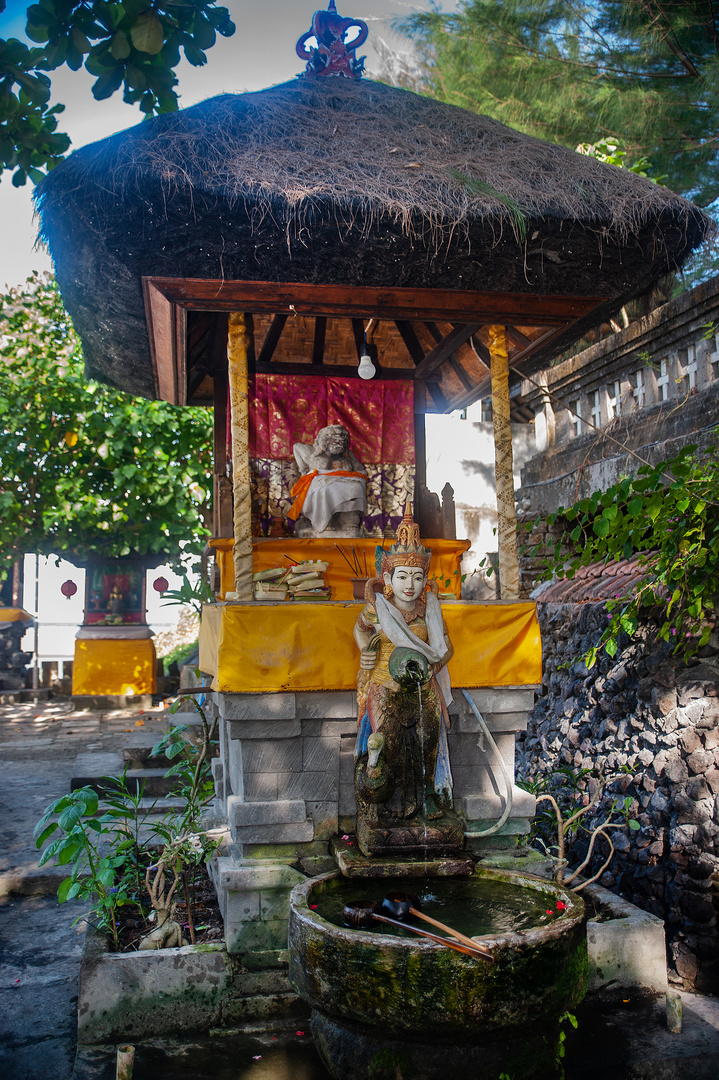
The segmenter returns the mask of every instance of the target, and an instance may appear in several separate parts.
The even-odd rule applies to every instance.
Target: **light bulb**
[[[367,352],[365,352],[361,355],[358,370],[358,374],[361,379],[367,380],[372,379],[376,372],[376,369],[371,358]]]

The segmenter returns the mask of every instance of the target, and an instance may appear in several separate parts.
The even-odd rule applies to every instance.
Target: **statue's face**
[[[322,430],[318,435],[321,450],[335,456],[344,456],[349,448],[349,435],[347,431],[343,426],[337,425],[333,425]]]
[[[391,574],[385,572],[384,577],[385,583],[391,586],[394,597],[402,604],[408,604],[417,600],[425,587],[426,575],[420,567],[400,566],[394,568]]]

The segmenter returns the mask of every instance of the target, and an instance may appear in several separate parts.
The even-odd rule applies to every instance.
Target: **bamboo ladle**
[[[362,901],[353,901],[344,906],[344,915],[345,925],[358,929],[367,929],[371,927],[373,920],[408,930],[442,945],[452,950],[481,959],[493,961],[492,957],[484,952],[474,944],[470,947],[453,940],[445,938],[378,913],[375,904]]]
[[[490,962],[494,962],[494,958],[476,942],[472,939],[447,925],[423,913],[418,907],[417,897],[412,894],[405,892],[393,892],[384,897],[381,908],[402,922],[410,914],[444,931],[453,938],[479,953],[483,958]]]

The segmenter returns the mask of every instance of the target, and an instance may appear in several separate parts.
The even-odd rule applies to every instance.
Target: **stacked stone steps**
[[[106,781],[110,777],[120,777],[128,764],[122,753],[97,752],[99,753],[80,753],[76,759],[71,784],[71,790],[86,786],[92,787],[100,795],[114,793],[114,786]],[[165,775],[171,763],[167,762],[160,767],[154,768],[127,768],[125,775],[128,790],[135,794],[142,792],[145,799],[164,798],[172,794],[173,778]]]
[[[172,813],[177,814],[184,809],[185,801],[172,793],[177,783],[175,778],[166,776],[167,771],[178,760],[168,758],[166,754],[153,755],[153,749],[160,738],[156,733],[139,730],[128,735],[122,752],[83,752],[76,758],[70,790],[91,786],[99,795],[112,794],[115,788],[107,782],[107,777],[119,777],[125,772],[127,787],[134,794],[143,793],[137,808],[145,819],[140,829],[140,841],[145,842],[152,839],[155,827],[164,815]],[[202,738],[201,720],[199,714],[195,710],[166,715],[163,720],[168,732],[173,726],[184,725],[187,729],[186,736],[191,742],[200,743]]]

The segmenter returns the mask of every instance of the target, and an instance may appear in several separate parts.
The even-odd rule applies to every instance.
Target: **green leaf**
[[[595,534],[599,537],[603,538],[607,536],[610,530],[610,523],[606,518],[602,517],[594,521],[592,527]]]
[[[93,85],[92,90],[93,96],[98,100],[103,100],[109,97],[118,90],[122,84],[124,76],[124,69],[122,65],[118,65],[101,75]]]
[[[148,9],[139,15],[130,31],[131,40],[134,47],[139,51],[152,55],[159,53],[163,47],[164,39],[164,32],[162,22],[154,12]]]
[[[131,45],[125,32],[121,30],[117,30],[113,36],[110,51],[113,58],[118,61],[127,59],[131,51]]]
[[[73,793],[73,797],[84,805],[86,815],[94,815],[97,811],[99,803],[99,797],[97,793],[93,788],[87,787],[78,789]]]
[[[58,827],[57,823],[53,822],[46,827],[36,839],[36,846],[38,849],[42,847],[48,838],[55,832]]]
[[[629,819],[628,823],[629,827],[632,831],[639,831],[641,827],[639,822],[634,819]]]
[[[655,522],[661,511],[663,503],[663,495],[655,494],[649,501],[646,507],[646,512],[651,521]]]
[[[83,817],[85,810],[85,804],[81,801],[78,802],[66,808],[60,815],[58,819],[58,826],[69,834]]]
[[[63,903],[67,901],[69,892],[73,885],[72,877],[68,877],[61,882],[57,892],[59,902]]]
[[[57,852],[57,861],[59,865],[66,865],[73,861],[78,852],[82,850],[83,845],[74,841],[64,843]]]
[[[616,655],[618,647],[616,638],[610,636],[605,643],[605,651],[610,657],[614,657]]]

